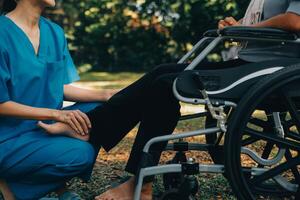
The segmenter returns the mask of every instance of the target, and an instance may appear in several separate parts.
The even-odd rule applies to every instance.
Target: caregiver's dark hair
[[[11,11],[15,9],[17,5],[16,1],[14,0],[3,0],[2,8],[1,10],[1,14],[10,12]]]

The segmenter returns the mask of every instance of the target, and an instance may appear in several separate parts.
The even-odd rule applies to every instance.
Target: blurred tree
[[[168,62],[174,62],[178,59],[196,43],[206,30],[216,28],[218,20],[228,16],[233,16],[238,19],[242,17],[249,0],[150,0],[130,0],[126,1],[120,0],[66,0],[58,2],[57,10],[51,10],[46,13],[53,20],[64,26],[69,41],[69,45],[75,61],[77,65],[90,64],[95,70],[99,69],[104,70],[145,70],[157,64]]]

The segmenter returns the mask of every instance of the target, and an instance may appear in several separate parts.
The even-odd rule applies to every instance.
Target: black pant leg
[[[134,174],[137,172],[144,146],[150,139],[155,137],[172,134],[175,128],[180,117],[180,106],[179,102],[175,97],[172,90],[172,85],[174,80],[178,75],[178,73],[169,73],[171,74],[166,74],[159,77],[152,84],[148,94],[147,103],[143,110],[142,116],[137,135],[133,145],[129,159],[126,167],[126,171]],[[154,165],[158,164],[161,154],[167,143],[166,141],[161,143],[155,144],[150,148],[150,152],[153,158]]]
[[[127,87],[116,94],[109,99],[108,103],[112,106],[118,107],[126,105],[130,106],[134,106],[135,108],[139,107],[140,108],[144,107],[144,101],[149,90],[154,80],[161,76],[161,75],[170,73],[179,72],[183,71],[186,68],[187,64],[164,64],[156,67],[141,78]]]
[[[149,106],[147,102],[148,102],[148,95],[151,90],[152,84],[159,76],[172,72],[179,72],[183,70],[186,66],[186,64],[167,64],[165,65],[161,65],[156,68],[144,76],[140,79],[119,92],[110,99],[107,102],[91,111],[87,114],[90,119],[92,123],[92,129],[90,134],[91,136],[90,141],[93,145],[97,147],[101,146],[107,151],[114,147],[130,130],[134,128],[137,123],[141,121],[144,108]]]

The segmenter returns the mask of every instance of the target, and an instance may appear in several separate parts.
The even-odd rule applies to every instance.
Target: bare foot
[[[69,125],[59,122],[52,124],[46,124],[40,121],[39,120],[38,125],[39,127],[43,129],[48,133],[52,135],[64,135],[78,139],[85,141],[88,141],[89,139],[89,135],[80,135],[75,132]]]
[[[15,198],[13,194],[9,188],[6,182],[5,181],[0,179],[0,190],[5,200],[15,200]]]
[[[133,200],[134,195],[135,183],[135,177],[131,178],[131,179],[115,188],[111,189],[100,195],[96,197],[95,196],[95,200]],[[152,183],[144,184],[141,195],[141,200],[152,200]]]

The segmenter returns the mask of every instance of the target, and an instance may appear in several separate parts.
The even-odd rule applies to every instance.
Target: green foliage
[[[249,0],[240,0],[237,4],[237,0],[155,0],[151,1],[141,0],[131,0],[127,1],[117,0],[88,0],[82,1],[68,0],[64,0],[62,4],[65,15],[64,22],[73,56],[77,64],[91,64],[93,69],[116,70],[143,70],[148,69],[157,64],[168,62],[174,62],[184,54],[193,44],[199,40],[201,36],[206,30],[215,28],[219,20],[227,16],[233,16],[240,19]]]

